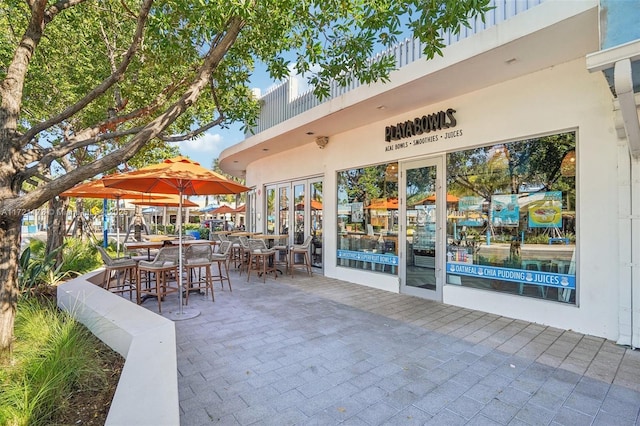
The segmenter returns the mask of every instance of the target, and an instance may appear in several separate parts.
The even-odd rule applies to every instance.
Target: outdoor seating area
[[[304,271],[308,276],[312,276],[311,261],[311,235],[301,244],[287,245],[287,235],[262,234],[242,231],[238,232],[221,231],[215,233],[211,233],[208,240],[180,238],[165,238],[152,241],[128,242],[123,245],[125,250],[139,250],[146,251],[148,255],[132,256],[128,255],[116,259],[111,257],[104,248],[98,247],[104,261],[105,273],[102,287],[114,293],[124,293],[141,305],[148,299],[157,300],[158,312],[162,313],[162,304],[166,297],[181,293],[184,298],[184,306],[188,305],[190,296],[194,293],[203,295],[215,303],[215,287],[218,282],[221,290],[225,290],[225,284],[232,292],[231,271],[235,271],[241,276],[246,270],[248,282],[256,279],[266,283],[268,278],[276,279],[278,275],[288,274],[293,277],[296,270]]]

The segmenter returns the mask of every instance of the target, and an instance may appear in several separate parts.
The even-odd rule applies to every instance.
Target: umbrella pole
[[[182,315],[183,313],[183,284],[182,280],[183,262],[183,257],[182,234],[181,230],[182,212],[182,192],[180,192],[179,197],[179,208],[177,216],[177,221],[179,240],[179,271],[178,275],[179,281],[179,314]]]
[[[115,222],[116,228],[116,243],[117,257],[119,257],[119,250],[120,246],[119,235],[119,197],[116,197],[116,218]]]
[[[179,309],[178,313],[171,315],[170,313],[170,318],[174,320],[184,320],[196,317],[200,314],[201,311],[189,309],[184,311],[183,304],[183,281],[182,277],[183,269],[183,254],[181,225],[182,215],[181,213],[182,209],[182,196],[183,192],[181,187],[179,190],[179,208],[177,218],[177,229],[179,229],[178,235],[179,247],[179,267],[177,281],[178,279],[179,295]]]

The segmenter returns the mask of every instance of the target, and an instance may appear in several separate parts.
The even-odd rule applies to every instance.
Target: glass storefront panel
[[[305,184],[294,184],[293,188],[294,204],[294,224],[295,228],[294,239],[294,244],[301,244],[304,242],[305,234],[305,206],[306,202],[305,197]]]
[[[478,288],[573,304],[576,303],[575,253],[576,245],[575,131],[549,136],[455,152],[447,154],[447,284]]]
[[[338,250],[337,251],[338,265],[353,268],[397,275],[398,254],[398,163],[390,163],[338,172],[337,229]]]
[[[268,187],[266,190],[266,201],[265,228],[267,234],[276,234],[276,189],[272,187]]]
[[[310,196],[311,202],[311,208],[310,212],[313,238],[311,255],[312,265],[318,267],[322,267],[323,261],[323,183],[321,179],[320,181],[310,182],[310,188],[311,192]]]
[[[280,235],[289,235],[289,211],[290,188],[287,186],[279,188],[279,202],[278,206],[279,210],[279,218],[278,222]]]

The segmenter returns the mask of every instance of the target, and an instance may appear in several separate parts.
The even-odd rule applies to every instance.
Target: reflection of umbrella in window
[[[105,185],[108,186],[144,192],[149,192],[179,195],[180,204],[178,214],[178,226],[182,226],[182,199],[184,195],[208,195],[237,194],[250,190],[246,186],[228,179],[217,173],[203,167],[198,163],[184,157],[180,156],[165,160],[161,163],[149,166],[130,172],[122,174],[117,178],[105,179]],[[185,314],[182,304],[182,274],[178,273],[178,280],[180,301],[178,315],[173,319],[188,319],[200,314],[196,310]],[[182,241],[182,230],[178,231],[179,241],[179,270],[182,271],[183,264]]]
[[[382,210],[398,210],[398,198],[391,198],[387,199],[383,198],[379,198],[377,199],[373,199],[370,204],[366,207],[367,209]]]
[[[416,205],[420,204],[424,204],[427,202],[432,203],[436,201],[436,196],[437,195],[433,194],[415,203]],[[447,193],[446,198],[446,199],[447,204],[458,203],[460,199],[456,196]]]

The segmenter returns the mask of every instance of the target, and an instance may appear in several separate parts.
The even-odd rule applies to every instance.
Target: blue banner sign
[[[370,252],[365,252],[345,250],[337,250],[337,256],[339,259],[343,259],[367,262],[378,264],[387,265],[398,266],[398,256],[393,255]]]
[[[575,276],[573,275],[539,271],[514,269],[481,265],[463,263],[447,262],[446,267],[447,273],[456,275],[491,279],[535,285],[539,285],[560,288],[575,289]]]

